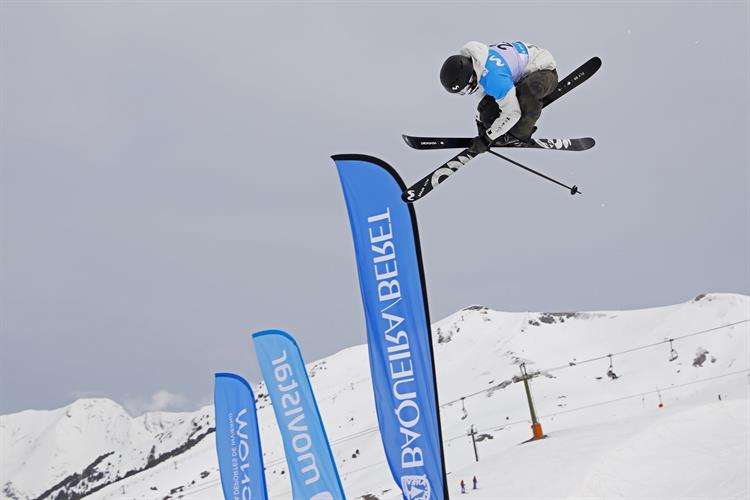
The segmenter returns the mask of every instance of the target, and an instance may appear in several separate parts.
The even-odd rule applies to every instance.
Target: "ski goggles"
[[[460,95],[465,95],[474,93],[478,89],[478,84],[477,77],[475,73],[473,73],[467,85],[462,89],[457,92]]]

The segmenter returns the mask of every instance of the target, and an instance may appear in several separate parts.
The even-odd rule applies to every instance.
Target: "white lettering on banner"
[[[385,213],[368,218],[371,248],[378,256],[374,257],[373,261],[376,279],[378,282],[378,297],[381,302],[391,300],[400,297],[400,287],[397,279],[389,280],[387,279],[398,275],[395,259],[395,246],[392,240],[392,227],[390,223],[390,212],[387,208]],[[377,234],[373,232],[374,228],[377,232]],[[394,262],[389,264],[392,259]]]
[[[304,409],[301,405],[301,394],[296,390],[299,386],[294,376],[293,370],[290,364],[285,362],[287,358],[287,352],[284,350],[279,358],[272,360],[277,389],[281,392],[280,400],[283,411],[282,415],[289,418],[285,423],[280,421],[278,425],[286,425],[287,429],[293,433],[291,440],[292,448],[296,455],[296,461],[300,467],[301,475],[304,479],[305,485],[311,485],[320,480],[320,474],[316,461],[315,455],[310,451],[312,447],[312,439],[308,431]],[[330,492],[326,491],[316,494],[319,499],[334,498]]]
[[[239,469],[238,459],[237,457],[238,453],[236,443],[236,431],[234,427],[235,421],[233,413],[229,412],[227,416],[228,425],[230,442],[232,471],[232,487],[234,498],[239,500],[240,496]]]
[[[247,461],[249,457],[250,449],[248,441],[249,437],[247,433],[243,433],[243,428],[247,426],[247,422],[240,418],[247,413],[248,409],[242,408],[234,420],[238,427],[236,433],[240,439],[237,452],[239,460],[242,462],[239,468],[242,473],[241,488],[241,498],[244,500],[250,500],[252,496],[251,491],[250,479],[248,472],[250,465]],[[235,495],[237,494],[237,490],[235,488]]]
[[[382,333],[387,345],[386,350],[391,389],[394,400],[399,403],[394,412],[403,441],[401,445],[401,469],[409,469],[424,466],[423,453],[419,441],[422,436],[414,428],[420,423],[421,413],[417,398],[417,385],[415,380],[408,332],[400,327],[406,318],[398,314],[395,307],[402,299],[402,290],[399,280],[398,260],[393,232],[390,209],[386,208],[382,213],[368,217],[370,247],[372,254],[373,275],[375,279],[378,300],[383,304],[380,314],[385,329]],[[403,476],[402,491],[410,498],[430,498],[430,489],[426,476]]]
[[[431,496],[431,491],[430,484],[425,475],[417,476],[406,475],[401,477],[401,486],[405,498],[409,500],[428,500]]]

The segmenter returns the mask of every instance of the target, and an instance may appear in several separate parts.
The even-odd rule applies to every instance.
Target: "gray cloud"
[[[141,397],[124,396],[123,400],[123,404],[127,411],[132,415],[140,415],[146,412],[155,412],[172,410],[182,408],[189,401],[183,396],[163,389],[154,393],[146,400]]]
[[[433,319],[437,319],[469,304],[482,303],[499,310],[566,310],[631,308],[680,302],[705,291],[750,293],[750,171],[748,167],[748,8],[746,2],[508,4],[178,3],[1,3],[2,70],[1,277],[0,412],[63,406],[74,390],[117,399],[164,390],[185,395],[187,407],[210,394],[213,371],[236,371],[255,381],[260,377],[248,337],[251,331],[274,327],[292,332],[309,361],[366,340],[348,222],[331,154],[352,152],[379,155],[411,182],[447,157],[445,152],[411,152],[400,141],[400,133],[471,134],[474,101],[446,95],[436,79],[441,61],[468,40],[496,41],[519,38],[550,48],[563,73],[596,54],[605,64],[592,81],[546,111],[540,122],[541,136],[596,136],[598,146],[588,153],[517,152],[513,158],[581,187],[585,195],[576,198],[494,158],[481,158],[417,206]]]

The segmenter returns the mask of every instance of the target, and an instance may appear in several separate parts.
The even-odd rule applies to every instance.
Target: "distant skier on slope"
[[[473,40],[462,47],[459,54],[448,57],[441,68],[440,79],[443,86],[448,92],[464,95],[479,92],[480,100],[477,110],[476,120],[479,132],[469,148],[475,155],[486,152],[492,144],[510,146],[517,145],[522,146],[530,141],[543,106],[542,99],[556,89],[558,78],[555,61],[549,51],[520,41],[505,42],[489,46]]]

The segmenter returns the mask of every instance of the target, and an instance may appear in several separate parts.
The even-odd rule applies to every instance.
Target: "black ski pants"
[[[543,104],[542,102],[543,98],[554,91],[558,83],[558,76],[556,70],[541,70],[531,73],[519,81],[516,85],[516,94],[521,110],[522,115],[518,122],[510,129],[509,133],[515,137],[523,141],[527,141],[533,133],[535,125],[541,114]]]

